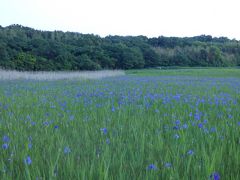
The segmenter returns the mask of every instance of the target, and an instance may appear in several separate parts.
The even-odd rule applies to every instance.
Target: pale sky
[[[41,30],[57,30],[96,34],[101,36],[114,35],[144,35],[149,37],[168,36],[188,37],[205,34],[215,36],[213,37],[225,36],[231,39],[234,38],[240,40],[240,0],[0,0],[0,25],[5,27],[11,24],[19,24]]]

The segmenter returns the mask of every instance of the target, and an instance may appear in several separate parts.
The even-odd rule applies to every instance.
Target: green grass
[[[222,179],[240,179],[240,173],[240,94],[240,78],[235,78],[239,70],[231,69],[223,69],[193,70],[189,69],[185,71],[161,70],[137,70],[137,75],[132,75],[134,71],[128,71],[131,75],[100,80],[39,82],[35,81],[1,81],[0,92],[0,131],[1,145],[8,144],[8,148],[1,147],[0,154],[0,179],[125,179],[208,179],[213,172],[218,172]],[[29,155],[31,159],[31,165],[23,162]],[[152,164],[157,168],[150,171],[147,167]],[[8,136],[10,140],[4,142],[3,136]],[[108,132],[104,133],[102,128],[106,128]],[[212,74],[211,78],[205,74]],[[201,70],[201,75],[197,76]],[[189,154],[192,150],[193,154]]]
[[[174,68],[172,69],[154,69],[136,70],[129,70],[128,69],[127,74],[141,76],[195,76],[200,77],[198,76],[213,77],[240,77],[240,69],[238,68],[193,68]]]

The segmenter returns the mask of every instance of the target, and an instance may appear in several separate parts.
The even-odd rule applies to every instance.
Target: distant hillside
[[[4,28],[0,26],[0,67],[8,69],[25,70],[87,70],[110,69],[129,69],[144,68],[162,66],[233,66],[240,65],[240,41],[232,40],[224,37],[216,38],[204,35],[188,38],[168,37],[148,38],[144,36],[108,36],[104,38],[94,35],[71,32],[53,31],[41,31],[19,25],[12,25]]]

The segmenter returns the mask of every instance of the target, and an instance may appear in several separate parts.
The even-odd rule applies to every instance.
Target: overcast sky
[[[0,0],[0,25],[5,27],[11,24],[19,24],[41,30],[54,30],[71,31],[83,33],[93,33],[101,36],[112,35],[144,35],[150,37],[157,37],[161,35],[166,36],[177,36],[181,37],[188,36],[194,36],[204,34],[211,35],[216,37],[223,36],[240,40],[240,0]]]

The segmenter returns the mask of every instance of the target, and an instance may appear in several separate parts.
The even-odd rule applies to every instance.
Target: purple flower
[[[106,140],[106,144],[110,144],[110,139],[108,137]]]
[[[214,127],[213,127],[209,130],[212,132],[216,132],[216,128]]]
[[[4,150],[8,149],[9,145],[6,143],[5,142],[2,146],[2,147]]]
[[[189,117],[192,117],[192,112],[190,112],[189,115]]]
[[[28,145],[29,150],[30,149],[32,148],[32,144],[30,142]]]
[[[55,124],[54,129],[58,129],[59,127],[60,126],[56,125]]]
[[[174,137],[175,139],[179,139],[181,137],[177,134],[175,134]]]
[[[190,150],[186,153],[189,155],[193,155],[194,153],[194,151],[192,150]]]
[[[115,107],[113,106],[112,105],[111,111],[114,112],[115,111]]]
[[[74,115],[71,115],[69,118],[70,121],[73,121],[75,117]]]
[[[187,129],[188,127],[188,125],[187,124],[183,124],[182,128],[183,126],[183,129]]]
[[[102,133],[106,135],[107,133],[107,128],[101,128],[100,131],[101,129]]]
[[[48,126],[49,124],[48,120],[47,122],[46,120],[44,123],[43,121],[43,125]]]
[[[51,105],[50,108],[52,108],[52,109],[57,107],[55,105]]]
[[[201,123],[199,123],[198,126],[199,128],[203,128],[203,124]]]
[[[31,119],[30,115],[27,115],[26,119],[28,120],[32,120]]]
[[[211,180],[220,180],[220,176],[219,173],[215,172],[211,174],[210,177]]]
[[[37,125],[36,124],[36,122],[32,121],[31,124],[33,126]]]
[[[181,121],[180,123],[180,120],[176,120],[175,123],[176,125],[180,125]]]
[[[71,150],[67,145],[64,149],[64,154],[68,154],[72,151]]]
[[[172,167],[172,164],[170,163],[165,163],[164,167],[165,166],[167,168],[168,168]]]
[[[201,119],[201,115],[199,113],[195,113],[194,116],[195,120],[197,121]]]
[[[180,129],[179,126],[174,126],[173,129],[175,130],[179,130]]]
[[[238,124],[239,127],[240,125],[240,121],[236,124]]]
[[[8,143],[10,140],[10,138],[6,135],[4,135],[3,138],[3,142]]]
[[[154,164],[150,164],[149,166],[148,164],[147,170],[157,170],[157,168]]]
[[[28,155],[26,159],[24,159],[24,163],[28,165],[30,165],[32,162],[31,157],[30,159],[30,155],[29,157]]]

